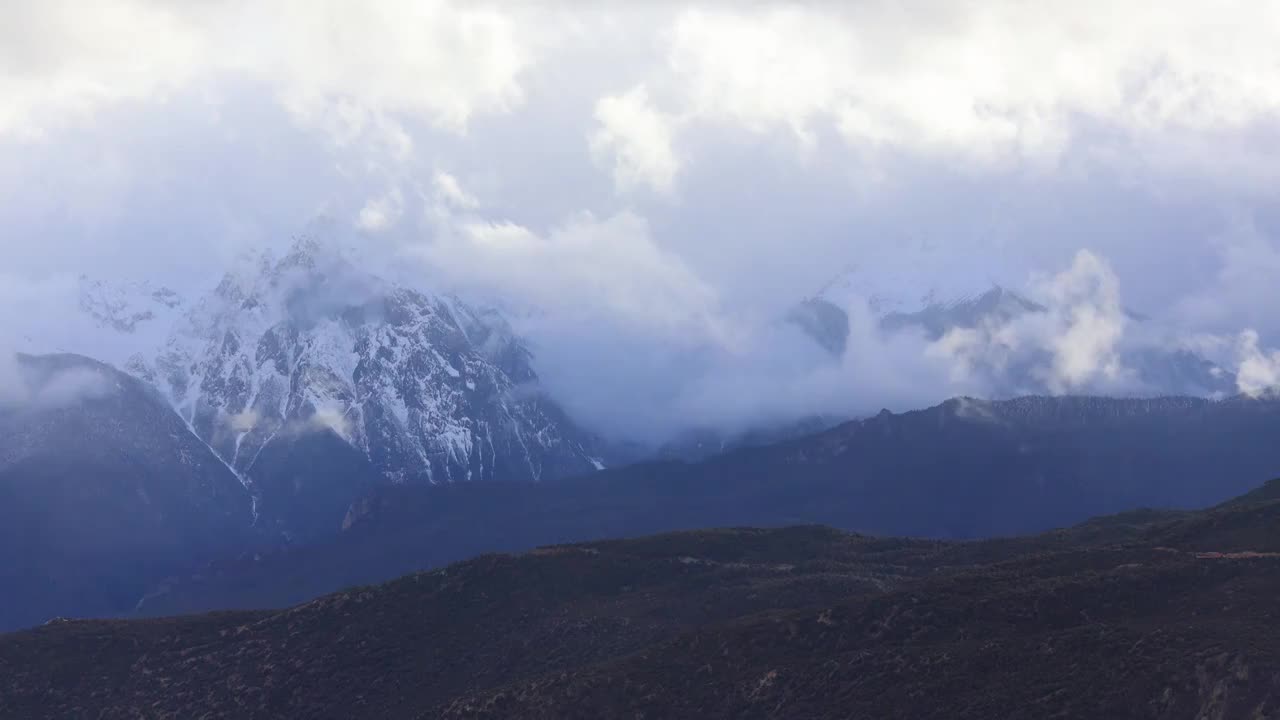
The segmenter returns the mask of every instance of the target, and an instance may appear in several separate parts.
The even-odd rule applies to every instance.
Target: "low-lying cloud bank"
[[[1030,274],[1015,291],[1037,310],[1003,316],[997,313],[933,337],[916,325],[889,329],[882,321],[883,298],[854,294],[840,299],[850,334],[837,358],[785,317],[787,308],[749,316],[722,302],[713,285],[658,242],[644,218],[628,213],[601,219],[585,213],[543,234],[511,221],[493,219],[473,195],[464,209],[438,194],[427,202],[433,237],[411,250],[433,278],[511,311],[516,330],[532,341],[542,382],[584,425],[613,436],[659,442],[687,430],[707,428],[729,433],[816,417],[850,417],[887,407],[898,410],[930,404],[955,395],[1078,394],[1149,395],[1170,393],[1164,374],[1197,371],[1218,390],[1200,389],[1201,394],[1239,392],[1257,396],[1276,386],[1277,352],[1264,350],[1259,332],[1248,328],[1238,334],[1194,332],[1181,325],[1178,316],[1148,318],[1126,307],[1119,278],[1104,256],[1081,249],[1060,272]],[[1191,363],[1164,371],[1167,364]]]
[[[1238,355],[1240,359],[1238,374],[1238,381],[1241,392],[1255,397],[1280,391],[1280,350],[1265,351],[1259,347],[1259,337],[1257,331],[1247,330],[1240,334],[1238,346]]]
[[[0,348],[0,410],[50,410],[70,407],[82,402],[107,397],[116,391],[114,384],[103,372],[87,367],[75,367],[56,369],[39,368],[23,362],[19,355],[13,352],[7,352]]]

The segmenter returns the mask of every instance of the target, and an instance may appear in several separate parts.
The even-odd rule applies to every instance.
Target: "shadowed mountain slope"
[[[1148,507],[1193,508],[1220,502],[1280,473],[1280,403],[1242,399],[1218,402],[1187,398],[1140,400],[1089,398],[1025,398],[996,404],[960,398],[929,409],[901,414],[886,413],[793,441],[738,451],[697,463],[647,463],[552,483],[379,488],[348,510],[341,535],[313,545],[220,562],[158,588],[141,607],[147,614],[168,614],[224,608],[282,607],[349,585],[376,582],[490,551],[519,551],[540,545],[710,527],[821,524],[870,534],[961,539],[1026,534],[1079,523],[1090,517]]]
[[[255,536],[253,498],[234,473],[191,433],[178,415],[146,385],[103,364],[77,355],[20,356],[21,396],[0,405],[0,621],[0,628],[21,627],[61,614],[117,613],[132,609],[143,591],[166,575],[251,544]]]
[[[355,588],[284,611],[257,611],[138,621],[63,621],[0,638],[0,715],[24,717],[406,717],[1153,717],[1269,717],[1280,695],[1279,557],[1267,554],[1280,534],[1280,483],[1203,512],[1135,512],[1029,538],[970,542],[880,539],[813,527],[701,531],[540,549],[520,556],[491,555],[374,587]]]

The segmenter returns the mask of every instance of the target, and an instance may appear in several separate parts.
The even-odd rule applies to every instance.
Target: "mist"
[[[108,397],[118,390],[113,381],[98,369],[90,367],[45,367],[33,364],[30,359],[17,354],[0,352],[0,410],[44,411],[72,407],[83,402]]]
[[[692,427],[736,431],[816,416],[846,417],[931,404],[952,396],[1010,393],[1152,393],[1130,359],[1147,348],[1192,350],[1237,375],[1238,391],[1258,395],[1278,384],[1280,221],[1274,190],[1280,165],[1280,101],[1267,70],[1279,62],[1280,9],[1268,2],[1212,11],[1141,2],[1116,10],[1095,2],[1031,13],[1020,3],[917,3],[894,13],[877,4],[675,2],[650,4],[388,2],[370,10],[343,3],[210,3],[177,7],[148,0],[108,0],[89,7],[67,2],[26,4],[0,26],[0,266],[0,354],[72,350],[122,367],[136,349],[164,342],[161,317],[121,334],[84,314],[82,278],[172,288],[194,302],[246,253],[280,253],[322,216],[364,273],[499,309],[531,344],[542,386],[582,424],[606,435],[657,443]],[[973,295],[997,283],[1046,306],[1047,312],[934,337],[880,327],[882,300]],[[851,331],[844,354],[832,357],[785,318],[847,268],[855,268],[865,284],[840,300]],[[359,278],[344,286],[337,306],[370,291]]]

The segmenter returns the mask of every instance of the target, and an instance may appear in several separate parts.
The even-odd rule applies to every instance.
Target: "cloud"
[[[16,405],[27,397],[25,383],[18,364],[16,354],[10,351],[6,351],[0,345],[0,408]]]
[[[666,340],[607,317],[595,317],[585,328],[549,314],[515,324],[534,342],[535,359],[544,388],[587,427],[613,438],[658,445],[690,430],[710,430],[730,434],[810,419],[820,416],[841,418],[874,412],[882,408],[909,409],[975,386],[950,381],[947,361],[926,355],[927,340],[915,333],[885,334],[865,302],[851,306],[850,351],[835,361],[794,326],[779,320],[722,313],[714,318],[722,332]]]
[[[280,40],[275,51],[267,53],[265,61],[250,57],[246,69],[268,68],[286,106],[302,118],[314,121],[339,139],[360,133],[368,124],[402,115],[421,117],[441,128],[461,134],[477,112],[506,112],[519,104],[524,96],[517,79],[531,61],[514,18],[484,5],[437,1],[424,2],[401,0],[363,7],[338,0],[296,0],[269,5],[253,4],[252,22]]]
[[[1020,349],[1021,336],[1011,324],[985,324],[978,327],[954,328],[924,349],[927,356],[948,361],[950,365],[949,377],[956,382],[981,382],[989,380],[988,375],[998,376],[1006,373],[1013,357]]]
[[[52,374],[42,383],[32,388],[27,402],[32,406],[41,409],[54,409],[68,407],[84,401],[104,398],[114,393],[115,387],[102,372],[86,368],[74,368]]]
[[[1280,387],[1280,351],[1267,352],[1259,347],[1260,339],[1258,333],[1252,330],[1248,330],[1240,334],[1238,342],[1238,353],[1240,360],[1237,376],[1239,389],[1241,393],[1254,397],[1277,392]]]
[[[1096,378],[1111,382],[1119,380],[1123,372],[1120,362],[1118,347],[1127,321],[1120,299],[1118,280],[1108,265],[1092,252],[1081,250],[1069,269],[1041,283],[1042,294],[1049,300],[1049,321],[1054,329],[1048,334],[1048,346],[1052,353],[1052,364],[1047,370],[1046,382],[1051,391],[1059,393],[1082,387]]]
[[[1275,281],[1280,275],[1280,243],[1253,217],[1234,213],[1228,217],[1225,229],[1208,237],[1208,242],[1213,251],[1212,264],[1205,269],[1201,286],[1193,289],[1177,302],[1174,311],[1180,321],[1190,327],[1209,332],[1224,333],[1233,331],[1242,325],[1261,329],[1265,333],[1280,333],[1280,321],[1274,311]]]
[[[850,332],[846,352],[835,361],[813,343],[808,343],[794,324],[777,322],[744,322],[736,328],[737,342],[705,354],[700,362],[682,366],[676,389],[656,426],[677,434],[680,430],[709,428],[729,434],[779,426],[819,417],[840,419],[873,413],[884,407],[903,410],[933,403],[934,399],[978,391],[978,385],[951,377],[949,359],[928,354],[928,342],[920,332],[886,332],[865,298],[854,298],[843,308],[849,319]],[[644,400],[637,397],[629,407],[643,406]]]
[[[139,338],[154,339],[158,326],[145,313],[153,308],[145,306],[132,308],[143,313],[131,326],[134,332],[121,332],[112,326],[112,308],[103,304],[109,301],[126,302],[123,296],[114,295],[111,290],[96,294],[94,285],[74,276],[61,273],[43,277],[34,277],[0,271],[0,308],[10,308],[0,319],[0,354],[24,353],[28,354],[67,353],[84,355],[122,367],[136,348]]]
[[[0,28],[0,97],[0,138],[7,134],[38,140],[63,122],[88,119],[100,105],[143,99],[170,92],[191,80],[202,57],[217,56],[190,21],[160,4],[146,0],[109,0],[88,4],[64,0],[44,2],[20,2],[7,5]]]
[[[1280,28],[1280,4],[1242,2],[1212,8],[1141,1],[1118,7],[1101,1],[1056,5],[998,0],[994,2],[914,2],[910,3],[686,5],[675,12],[667,33],[665,62],[655,63],[643,83],[668,89],[670,112],[714,125],[741,127],[755,133],[785,131],[809,151],[828,130],[853,148],[935,158],[966,169],[1055,166],[1078,144],[1097,162],[1201,171],[1224,164],[1221,146],[1239,147],[1228,134],[1274,122],[1280,109],[1280,93],[1268,78],[1280,55],[1272,39]],[[1230,174],[1267,172],[1242,155]],[[1220,153],[1206,156],[1198,139],[1212,138]]]
[[[516,331],[530,340],[544,388],[586,426],[612,437],[659,444],[686,430],[708,428],[734,432],[766,424],[823,416],[841,416],[882,407],[906,408],[958,389],[976,391],[978,384],[951,380],[949,360],[926,354],[927,341],[918,333],[885,334],[865,298],[850,298],[850,350],[836,363],[779,316],[744,314],[722,305],[711,284],[657,242],[647,221],[628,211],[606,218],[578,212],[543,232],[511,221],[488,217],[485,207],[463,213],[437,207],[434,238],[419,247],[419,256],[437,277],[447,278],[471,297],[487,297],[500,307],[515,309],[511,318]]]
[[[0,309],[41,308],[0,318],[0,348],[80,351],[122,365],[130,344],[87,319],[77,306],[77,277],[150,280],[198,297],[244,250],[282,250],[314,216],[325,215],[358,235],[360,262],[387,278],[499,305],[535,348],[539,374],[589,426],[656,435],[678,426],[929,403],[958,392],[984,394],[997,371],[1019,375],[1028,392],[1142,391],[1125,352],[1157,340],[1173,348],[1204,337],[1216,360],[1234,369],[1239,329],[1256,328],[1260,347],[1275,347],[1279,225],[1272,190],[1280,176],[1275,66],[1278,4],[1239,1],[1212,8],[1183,3],[1074,4],[924,0],[906,3],[661,2],[657,3],[390,1],[367,7],[342,1],[206,2],[19,0],[0,23]],[[1053,275],[1028,290],[1054,308],[1043,316],[958,331],[933,344],[920,336],[885,337],[873,320],[851,335],[852,354],[836,362],[810,351],[778,319],[849,263],[862,265],[881,291],[907,301],[996,282],[1018,288],[1034,270],[1071,268],[1053,300]],[[1116,286],[1128,304],[1157,318],[1136,324],[1117,311]],[[865,294],[847,299],[851,316],[864,317]],[[1075,258],[1086,244],[1099,262]]]
[[[1128,320],[1120,296],[1118,278],[1104,260],[1088,250],[1078,251],[1070,267],[1056,274],[1034,278],[1028,292],[1045,307],[1043,312],[1025,312],[1007,318],[993,317],[974,327],[953,328],[926,349],[927,355],[951,360],[951,378],[961,381],[982,380],[988,389],[1011,382],[1028,383],[1017,391],[1059,394],[1078,392],[1131,392],[1140,388],[1132,372],[1124,367],[1121,358]]]
[[[437,201],[448,208],[458,210],[472,210],[479,207],[479,201],[475,196],[464,190],[456,177],[451,174],[438,170],[433,177],[433,183]]]
[[[103,0],[90,5],[62,0],[36,3],[21,2],[9,8],[0,35],[0,89],[7,99],[0,111],[0,131],[37,137],[62,123],[83,120],[105,105],[171,93],[218,76],[246,76],[267,86],[300,122],[324,131],[339,145],[370,131],[406,139],[398,118],[414,116],[445,130],[461,134],[476,113],[505,112],[520,104],[523,94],[517,79],[533,60],[513,17],[490,7],[437,0],[393,0],[366,7],[337,0],[284,0],[270,4],[233,0],[177,6],[152,0]]]
[[[852,61],[850,30],[830,21],[829,14],[808,8],[782,8],[775,6],[739,11],[717,8],[711,10],[689,9],[680,13],[673,22],[667,64],[674,83],[682,90],[692,111],[701,116],[738,123],[758,133],[777,127],[795,134],[801,141],[812,142],[811,124],[817,116],[831,112],[848,87],[854,68],[839,69]]]
[[[316,409],[305,425],[298,428],[301,432],[312,432],[326,430],[333,432],[345,440],[351,441],[353,437],[353,426],[346,412],[339,408],[331,407],[324,407]]]
[[[74,367],[45,372],[43,368],[34,368],[23,363],[15,353],[0,350],[0,409],[53,410],[70,407],[85,401],[101,399],[113,395],[118,387],[103,373],[93,368]]]
[[[715,292],[675,256],[654,243],[648,223],[636,214],[624,211],[604,219],[587,212],[576,213],[543,234],[512,221],[489,219],[477,214],[441,214],[435,240],[420,247],[421,256],[434,271],[450,279],[453,284],[493,298],[503,305],[538,309],[538,316],[552,315],[569,323],[588,323],[604,318],[679,344],[719,333]]]
[[[371,232],[378,232],[387,229],[398,221],[403,213],[403,197],[399,187],[390,189],[384,196],[374,198],[369,200],[360,211],[357,220],[357,225],[360,229]]]
[[[257,426],[261,419],[260,415],[255,409],[251,408],[242,412],[231,415],[227,418],[227,424],[230,430],[235,433],[246,433],[251,431]]]
[[[672,146],[674,119],[654,109],[643,86],[639,86],[624,94],[601,98],[596,105],[595,116],[601,126],[590,139],[591,152],[597,163],[610,169],[616,186],[622,192],[646,186],[659,193],[668,194],[672,192],[680,163]]]

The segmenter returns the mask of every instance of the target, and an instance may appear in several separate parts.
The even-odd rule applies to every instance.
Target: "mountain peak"
[[[312,235],[304,235],[297,237],[287,253],[278,265],[286,267],[297,267],[314,268],[317,263],[317,257],[323,253],[326,247],[318,238]]]
[[[897,292],[891,274],[871,275],[855,269],[843,272],[814,296],[797,303],[785,317],[834,358],[844,357],[851,336],[850,310],[860,305],[868,306],[878,317],[879,329],[889,334],[901,332],[922,333],[926,342],[938,342],[955,330],[977,330],[980,334],[1008,330],[1018,333],[1021,320],[1042,316],[1052,323],[1054,310],[995,280],[972,283],[953,281],[944,286],[931,287],[919,295]],[[1133,392],[1220,397],[1235,391],[1236,375],[1204,357],[1166,341],[1153,340],[1149,329],[1148,339],[1130,342],[1119,348],[1123,365],[1134,377]],[[1010,355],[1002,351],[967,369],[971,375],[976,368],[989,384],[992,396],[1001,397],[1029,392],[1051,392],[1037,366],[1046,363],[1044,349],[1026,344],[1027,350],[1010,361]],[[1146,318],[1126,309],[1125,316],[1133,322],[1146,322]]]
[[[78,301],[80,309],[102,326],[124,333],[135,333],[142,325],[182,308],[185,302],[177,292],[167,287],[154,285],[145,281],[113,283],[81,275],[78,280]]]
[[[854,303],[867,303],[873,312],[881,315],[893,312],[916,312],[932,305],[945,304],[982,295],[994,288],[1001,287],[994,274],[983,272],[966,272],[963,267],[973,259],[952,256],[937,244],[926,240],[883,245],[846,266],[826,283],[813,298],[831,303],[844,310]]]
[[[354,249],[350,244],[350,239],[334,219],[326,217],[319,217],[307,224],[303,230],[293,237],[290,246],[278,264],[279,268],[292,268],[315,269],[342,263],[349,263]]]
[[[528,350],[497,313],[471,307],[458,299],[387,282],[357,264],[329,232],[307,230],[278,261],[267,251],[244,257],[175,328],[158,352],[129,369],[157,385],[199,437],[264,495],[266,513],[285,511],[292,499],[271,496],[276,492],[291,496],[297,447],[324,447],[323,456],[343,466],[348,480],[336,479],[314,502],[346,509],[355,478],[373,477],[392,482],[537,479],[592,471],[589,439],[548,399],[528,390],[538,383]],[[325,467],[305,474],[328,478]]]

